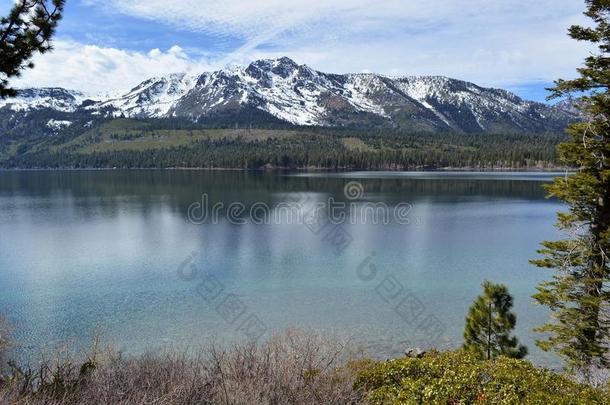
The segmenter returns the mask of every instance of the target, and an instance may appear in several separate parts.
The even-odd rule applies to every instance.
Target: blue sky
[[[180,71],[198,72],[226,67],[232,64],[245,64],[257,59],[287,56],[322,71],[341,73],[354,72],[373,72],[391,75],[442,75],[471,81],[480,85],[508,89],[527,99],[542,101],[546,95],[545,89],[557,77],[572,77],[588,50],[566,36],[569,24],[585,22],[582,13],[585,3],[577,0],[336,0],[172,0],[68,0],[64,18],[60,24],[53,53],[36,58],[36,67],[14,83],[20,86],[59,86],[81,90],[90,94],[125,91],[148,77]],[[0,0],[0,12],[6,13],[13,0]]]

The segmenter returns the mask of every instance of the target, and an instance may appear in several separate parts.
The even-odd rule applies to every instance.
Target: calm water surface
[[[408,346],[452,348],[460,345],[464,315],[485,279],[506,283],[514,295],[518,320],[517,334],[530,347],[532,360],[542,365],[556,366],[555,359],[535,349],[533,327],[546,321],[547,313],[530,299],[536,284],[552,274],[529,265],[540,241],[558,237],[553,225],[559,204],[546,198],[542,185],[552,174],[418,173],[279,174],[191,171],[60,171],[10,172],[0,172],[0,309],[11,319],[23,353],[34,353],[67,343],[86,346],[97,327],[116,347],[131,354],[157,347],[192,347],[214,337],[227,341],[246,339],[245,320],[258,320],[268,334],[291,327],[303,327],[350,338],[378,357],[398,355]],[[347,221],[340,228],[352,241],[339,253],[325,231],[296,221],[265,224],[231,223],[226,218],[197,225],[187,220],[188,207],[207,194],[210,204],[239,202],[248,207],[260,202],[272,207],[307,196],[308,201],[326,201],[330,198],[347,203],[348,210],[357,210],[364,203],[411,204],[408,224]],[[343,187],[352,180],[361,183],[365,194],[359,200],[346,200]],[[442,326],[441,331],[419,326],[417,319],[434,319]],[[372,277],[363,277],[358,269],[376,270]],[[402,313],[395,310],[402,301]]]

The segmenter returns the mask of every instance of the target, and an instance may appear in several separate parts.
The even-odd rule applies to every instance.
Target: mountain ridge
[[[22,89],[15,100],[0,100],[0,109],[23,113],[32,110],[46,109],[63,113],[61,117],[50,117],[55,120],[70,121],[66,114],[73,113],[88,114],[92,117],[167,118],[183,118],[197,123],[219,114],[229,118],[245,111],[258,110],[290,125],[313,127],[377,127],[398,128],[424,132],[499,133],[503,132],[524,133],[561,132],[569,122],[578,119],[578,113],[566,105],[553,106],[525,100],[506,90],[482,87],[470,82],[441,76],[389,76],[371,73],[355,73],[343,74],[325,73],[297,63],[289,58],[283,57],[276,59],[265,59],[254,61],[246,66],[237,66],[199,74],[176,73],[147,79],[120,96],[108,97],[96,100],[88,98],[80,92],[58,88]]]

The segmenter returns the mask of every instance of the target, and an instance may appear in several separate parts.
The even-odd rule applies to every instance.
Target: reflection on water
[[[533,327],[544,322],[547,314],[530,299],[537,282],[551,275],[528,265],[540,241],[556,237],[553,225],[557,202],[546,200],[541,184],[551,175],[450,173],[440,174],[357,173],[343,174],[275,174],[229,171],[58,171],[0,172],[0,306],[16,324],[18,338],[34,350],[65,342],[84,344],[97,325],[119,348],[131,352],[167,345],[183,347],[198,344],[213,336],[228,340],[245,337],[241,321],[254,314],[266,327],[267,333],[295,325],[349,336],[378,356],[398,355],[408,346],[459,346],[465,313],[484,279],[507,283],[515,296],[519,336],[530,346],[533,358],[543,365],[554,361],[533,348]],[[343,193],[346,183],[356,180],[361,183],[365,193],[356,203],[381,202],[390,206],[409,202],[413,220],[408,224],[344,223],[343,229],[351,238],[344,250],[335,250],[326,230],[295,223],[233,224],[224,221],[196,225],[186,220],[188,207],[206,193],[211,204],[239,202],[248,207],[260,202],[272,207],[305,195],[316,201],[334,200],[352,203]],[[201,292],[201,281],[206,277],[221,286],[224,294],[235,298],[244,308],[242,317],[230,318],[222,305]],[[188,258],[197,269],[196,279],[180,277],[177,269]],[[444,328],[438,337],[431,328],[421,327],[419,320],[434,317]],[[375,277],[364,277],[357,271],[365,263],[375,269]]]

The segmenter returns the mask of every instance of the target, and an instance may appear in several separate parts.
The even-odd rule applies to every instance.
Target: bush
[[[360,372],[355,387],[367,391],[366,399],[370,402],[376,404],[398,403],[403,404],[469,404],[473,403],[490,404],[581,404],[610,403],[610,394],[575,382],[565,377],[547,370],[537,368],[527,361],[507,358],[503,356],[487,361],[478,360],[474,354],[461,350],[452,352],[431,352],[419,359],[415,358],[396,359],[381,363]]]
[[[354,404],[366,403],[379,404],[579,404],[610,403],[610,396],[605,392],[580,384],[547,370],[538,369],[526,361],[501,357],[488,361],[477,360],[474,354],[462,351],[426,354],[421,358],[404,358],[381,362],[365,359],[354,359],[353,353],[342,343],[310,333],[289,331],[259,344],[242,344],[228,348],[215,345],[193,352],[167,351],[127,357],[109,350],[94,350],[79,360],[68,353],[61,354],[53,361],[43,361],[35,367],[21,368],[13,364],[12,371],[0,384],[0,404],[8,403],[53,405],[106,403],[111,404]]]
[[[0,317],[0,379],[1,379],[3,371],[5,367],[7,358],[7,353],[9,349],[10,343],[10,338],[9,336],[10,330],[8,325],[4,319]]]
[[[170,351],[166,353],[152,353],[130,357],[111,352],[95,353],[80,361],[64,356],[52,362],[45,361],[35,368],[15,369],[5,388],[0,388],[0,403],[49,404],[91,404],[96,403],[119,404],[316,404],[353,404],[361,402],[363,396],[354,386],[356,374],[339,366],[348,363],[350,356],[345,344],[310,333],[289,331],[260,344],[241,344],[229,349],[213,345],[195,353]]]

